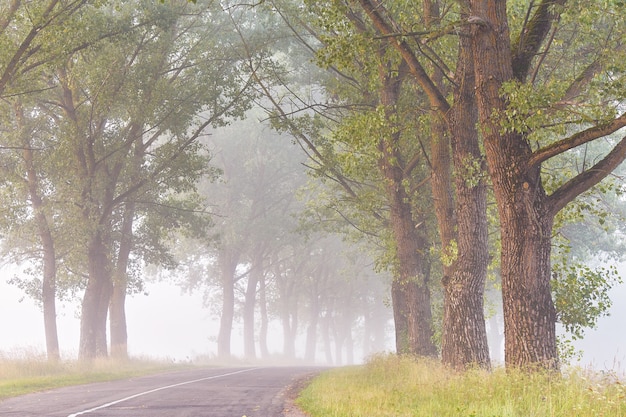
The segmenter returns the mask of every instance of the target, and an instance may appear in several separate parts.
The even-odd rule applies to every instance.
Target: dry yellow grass
[[[0,399],[58,387],[94,382],[126,378],[173,369],[180,369],[181,365],[176,365],[170,362],[135,358],[123,361],[111,359],[98,359],[88,363],[72,360],[50,361],[42,354],[37,352],[21,351],[23,352],[0,353]]]

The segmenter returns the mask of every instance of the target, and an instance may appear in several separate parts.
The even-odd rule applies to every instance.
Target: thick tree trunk
[[[247,286],[245,296],[243,311],[243,325],[244,347],[244,356],[249,359],[253,359],[256,358],[255,340],[255,313],[257,289],[259,280],[259,275],[263,273],[262,268],[262,262],[257,258],[252,266],[252,270],[248,276]]]
[[[110,275],[108,275],[103,285],[97,313],[96,344],[96,357],[107,357],[109,353],[108,350],[107,324],[109,307],[113,291],[113,283]]]
[[[428,285],[430,274],[428,270],[429,266],[425,265],[424,267],[427,271],[422,272],[421,282],[409,282],[407,288],[407,296],[409,307],[408,323],[409,329],[409,342],[411,349],[410,353],[417,356],[436,357],[438,352],[433,340],[432,317],[430,290]]]
[[[443,279],[444,291],[444,319],[442,341],[442,362],[455,369],[463,370],[468,366],[479,366],[483,368],[490,368],[490,361],[484,313],[484,290],[489,258],[487,208],[487,188],[484,177],[485,171],[476,128],[478,122],[478,118],[474,87],[475,83],[471,49],[471,45],[467,37],[461,36],[456,79],[461,80],[454,94],[455,101],[451,113],[450,128],[452,140],[452,151],[455,170],[456,256],[453,262],[452,274]]]
[[[402,284],[399,279],[394,278],[391,287],[391,299],[393,312],[395,340],[396,353],[403,355],[410,354],[411,352],[409,341],[408,305],[406,285]]]
[[[363,343],[364,349],[364,354],[366,357],[385,350],[385,329],[387,322],[387,308],[381,300],[375,299],[373,306],[369,300],[365,299],[364,312],[365,312],[364,323]]]
[[[44,209],[44,205],[39,188],[39,177],[35,167],[33,147],[30,142],[31,138],[24,124],[24,115],[21,102],[17,100],[15,107],[15,113],[18,126],[21,132],[24,148],[22,153],[25,166],[27,187],[42,248],[43,257],[42,298],[44,326],[47,356],[49,360],[56,361],[60,359],[56,313],[56,253],[54,241]]]
[[[234,308],[235,302],[234,285],[236,269],[238,262],[238,257],[226,250],[220,250],[220,268],[222,288],[222,306],[219,331],[217,340],[218,358],[227,359],[231,357],[231,336],[234,318]]]
[[[269,320],[268,316],[267,307],[266,284],[265,276],[264,273],[260,280],[259,297],[260,313],[260,317],[261,323],[259,331],[259,346],[262,359],[263,358],[269,358],[268,339],[268,334]]]
[[[296,351],[295,346],[298,322],[297,302],[287,299],[286,301],[282,301],[283,303],[281,318],[283,330],[283,353],[286,358],[293,359],[296,357]]]
[[[128,265],[132,248],[132,235],[133,223],[135,212],[135,207],[134,203],[127,203],[125,208],[116,266],[113,277],[113,289],[109,306],[110,322],[111,354],[114,358],[123,359],[128,359],[128,351],[127,347],[128,339],[125,307],[125,303],[128,283],[127,274]]]
[[[127,349],[128,339],[125,306],[126,293],[127,289],[126,281],[126,277],[115,273],[114,280],[113,290],[109,307],[109,316],[111,347],[111,356],[117,359],[128,359],[128,347]]]
[[[286,358],[290,359],[294,359],[296,356],[295,342],[296,340],[297,318],[297,314],[295,311],[290,313],[288,312],[283,314],[283,353]]]
[[[397,274],[392,285],[392,299],[394,303],[394,317],[397,321],[395,325],[406,326],[406,337],[402,327],[396,330],[397,339],[396,343],[399,353],[406,353],[405,341],[408,342],[408,353],[420,356],[437,356],[437,349],[433,342],[432,317],[430,294],[428,283],[429,276],[425,258],[423,254],[427,249],[425,243],[419,236],[413,219],[408,197],[405,192],[402,177],[391,174],[396,178],[393,182],[387,177],[387,191],[390,198],[390,220],[396,246],[396,254],[398,261]],[[387,166],[384,171],[401,171],[399,167]]]
[[[505,358],[507,366],[524,367],[542,366],[551,369],[558,369],[558,362],[555,333],[556,313],[552,298],[550,285],[551,273],[550,259],[552,226],[552,219],[542,207],[540,195],[543,191],[539,185],[534,191],[538,194],[533,198],[516,193],[520,199],[516,199],[514,195],[509,195],[507,200],[517,206],[519,210],[507,210],[506,206],[501,208],[502,258],[502,291],[505,328]]]
[[[331,313],[327,310],[322,318],[322,323],[321,330],[324,348],[325,360],[328,365],[332,365],[334,364],[331,345],[330,335]]]
[[[485,146],[486,155],[500,217],[502,247],[501,264],[503,301],[505,325],[505,359],[507,367],[513,367],[558,369],[558,362],[555,333],[556,313],[551,296],[550,281],[550,248],[553,216],[545,205],[546,196],[541,182],[539,166],[528,167],[531,151],[525,136],[513,132],[503,133],[502,128],[493,116],[495,112],[503,112],[506,107],[506,102],[499,92],[503,83],[513,79],[513,72],[505,1],[470,0],[471,14],[474,18],[472,26],[472,46],[474,54],[477,99]]]
[[[318,288],[315,282],[314,282],[310,289],[309,298],[309,321],[307,330],[305,350],[305,354],[304,358],[306,362],[313,363],[315,362],[317,343],[317,334],[320,311]]]
[[[42,298],[45,334],[47,356],[49,360],[56,361],[60,359],[60,355],[57,326],[56,313],[56,257],[53,243],[50,236],[42,239],[44,253],[43,260],[43,269]]]
[[[60,359],[60,354],[58,336],[56,310],[56,254],[54,242],[46,217],[43,211],[43,203],[36,190],[36,185],[31,186],[31,201],[35,215],[43,252],[43,260],[42,299],[44,326],[47,356],[49,360],[56,361]]]
[[[106,322],[102,323],[101,304],[108,286],[110,285],[109,264],[107,256],[106,247],[100,235],[96,234],[90,241],[88,251],[88,280],[81,306],[80,338],[79,345],[79,359],[84,360],[90,360],[98,356],[102,352],[98,350],[98,338],[102,336],[102,325],[104,325],[104,331],[106,334]],[[107,303],[104,307],[108,307],[108,298]]]
[[[379,140],[380,155],[378,165],[384,179],[384,184],[390,208],[390,222],[396,248],[397,268],[392,285],[392,300],[394,304],[394,320],[396,320],[396,348],[398,353],[409,353],[421,356],[437,356],[437,349],[433,341],[432,315],[428,283],[429,275],[424,273],[428,268],[424,253],[428,250],[425,239],[418,230],[414,221],[409,196],[406,190],[403,159],[397,147],[400,137],[400,132],[391,132]],[[385,107],[388,120],[392,120],[395,106],[398,100],[403,75],[392,77],[385,66],[379,65],[380,77],[383,87],[380,92],[381,102]]]

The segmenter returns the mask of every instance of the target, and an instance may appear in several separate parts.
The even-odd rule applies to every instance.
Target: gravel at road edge
[[[318,373],[312,373],[297,380],[283,391],[284,399],[284,404],[283,417],[307,417],[309,416],[296,405],[296,401],[301,391],[306,388],[314,377],[318,375]]]

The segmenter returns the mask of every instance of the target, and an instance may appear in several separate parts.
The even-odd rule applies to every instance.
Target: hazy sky
[[[156,358],[169,358],[177,360],[185,360],[201,355],[215,355],[215,340],[219,323],[217,318],[211,317],[208,309],[202,306],[202,296],[182,294],[178,287],[167,283],[149,283],[146,288],[150,295],[139,294],[127,298],[127,317],[129,332],[129,353],[134,356],[144,355]],[[0,352],[12,354],[28,351],[45,352],[43,332],[42,313],[30,298],[18,301],[23,295],[19,289],[5,282],[12,276],[5,271],[0,277]],[[605,370],[614,369],[626,373],[626,333],[623,329],[626,316],[626,284],[622,284],[612,291],[613,305],[610,316],[600,319],[598,329],[586,331],[586,339],[575,344],[584,351],[582,366],[592,364],[594,368]],[[79,333],[78,306],[59,303],[58,308],[58,324],[61,350],[65,357],[76,357]],[[233,353],[237,355],[243,353],[240,347],[241,333],[240,328],[233,331]],[[272,338],[276,343],[272,350],[279,351],[281,335]]]
[[[129,354],[134,355],[148,355],[154,357],[182,360],[201,354],[209,354],[215,345],[208,339],[215,335],[217,322],[202,305],[201,295],[181,294],[180,289],[170,284],[147,284],[148,296],[141,294],[127,297],[127,317],[129,337]],[[15,287],[6,283],[7,276],[5,274],[0,283],[0,351],[18,352],[26,349],[45,350],[45,340],[43,336],[43,319],[40,310],[32,300],[28,299],[18,302],[22,295],[21,291]],[[61,350],[65,356],[75,356],[77,351],[79,335],[78,305],[58,303],[58,328]]]

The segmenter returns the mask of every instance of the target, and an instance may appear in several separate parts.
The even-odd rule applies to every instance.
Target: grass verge
[[[565,376],[508,372],[498,369],[490,373],[477,370],[460,373],[451,372],[435,361],[415,361],[409,358],[393,356],[382,356],[374,358],[364,366],[334,369],[323,374],[312,382],[301,394],[297,404],[312,417],[389,417],[420,416],[428,417],[447,416],[472,417],[585,417],[589,416],[626,417],[626,387],[613,377],[594,375],[588,372],[574,371]]]
[[[47,360],[44,355],[31,354],[24,356],[12,357],[0,354],[0,400],[7,398],[25,394],[59,387],[120,379],[171,370],[182,369],[182,365],[174,364],[170,362],[145,359],[116,360],[112,359],[98,359],[88,363],[76,361],[62,361],[52,362]]]

